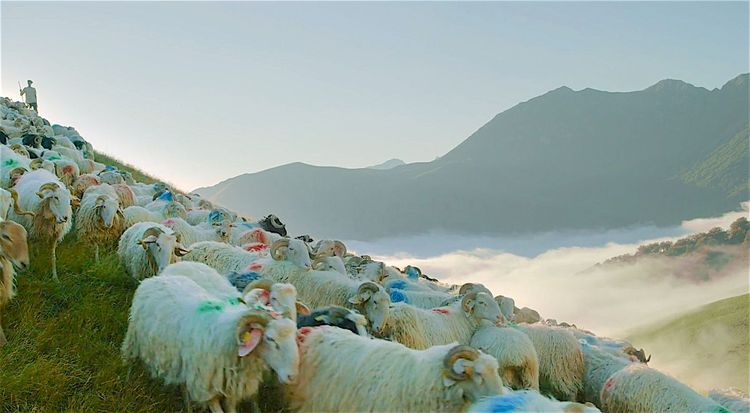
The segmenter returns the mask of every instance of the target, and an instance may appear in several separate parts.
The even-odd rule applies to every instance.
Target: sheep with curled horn
[[[337,305],[356,309],[367,318],[372,331],[378,332],[383,328],[388,317],[390,302],[388,294],[382,287],[373,282],[357,280],[335,271],[323,271],[313,270],[308,265],[299,265],[310,259],[303,241],[297,240],[288,240],[284,239],[274,243],[271,249],[273,261],[261,260],[254,263],[248,268],[278,282],[291,283],[297,288],[300,300],[314,308],[330,305]]]
[[[129,227],[120,238],[117,251],[118,256],[128,272],[134,279],[141,280],[156,275],[170,264],[175,262],[182,256],[189,252],[183,246],[175,233],[164,225],[148,222],[142,222]]]
[[[504,320],[498,306],[489,294],[480,292],[465,295],[460,303],[455,303],[450,306],[431,309],[424,309],[401,303],[395,303],[391,306],[387,325],[381,336],[390,338],[411,348],[418,349],[424,349],[434,345],[446,344],[452,342],[468,345],[472,337],[483,319],[493,324],[502,324]]]
[[[57,246],[70,231],[72,227],[72,207],[79,205],[79,200],[71,195],[63,183],[56,177],[48,171],[41,169],[25,173],[17,182],[14,188],[18,195],[18,209],[34,213],[33,217],[26,214],[12,213],[10,218],[25,227],[29,234],[29,239],[38,241],[50,247],[51,271],[53,278],[57,281],[56,250]]]
[[[163,379],[166,383],[180,385],[183,390],[188,411],[192,410],[191,401],[209,407],[212,412],[223,412],[222,403],[229,413],[235,412],[239,403],[254,397],[265,375],[273,371],[280,382],[290,384],[298,373],[299,355],[295,338],[296,324],[287,318],[273,318],[267,310],[251,308],[237,300],[228,301],[209,292],[189,278],[176,273],[152,277],[141,282],[134,295],[129,317],[129,325],[121,348],[123,357],[127,361],[140,359],[154,376]]]
[[[473,401],[502,393],[503,389],[497,373],[497,361],[492,357],[465,346],[456,346],[455,343],[423,350],[413,350],[396,343],[362,337],[340,329],[325,326],[299,329],[300,352],[305,356],[301,358],[298,380],[291,384],[287,394],[291,409],[299,412],[344,411],[423,412],[463,412]]]
[[[343,259],[347,254],[347,249],[344,243],[338,240],[320,240],[313,249],[313,257],[317,257],[336,256]]]
[[[76,212],[76,226],[78,238],[85,244],[94,246],[95,254],[95,261],[99,262],[99,253],[100,247],[109,250],[114,247],[125,229],[125,222],[122,208],[115,189],[106,183],[96,186],[91,186],[85,192],[80,206]]]
[[[322,326],[326,325],[339,328],[350,331],[355,334],[362,336],[368,336],[366,327],[367,325],[367,319],[356,311],[339,306],[327,306],[318,308],[306,314],[300,313],[297,322],[297,328]]]
[[[271,214],[257,222],[261,227],[267,231],[271,232],[276,233],[282,236],[287,236],[287,231],[285,226],[276,215]]]
[[[340,273],[343,275],[348,275],[345,266],[343,262],[340,257],[334,256],[324,256],[320,257],[317,257],[312,261],[311,268],[315,270],[322,271],[335,271]]]

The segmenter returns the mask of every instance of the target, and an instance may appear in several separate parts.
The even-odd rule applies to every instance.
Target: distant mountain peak
[[[695,89],[696,87],[689,83],[680,80],[672,79],[665,79],[660,81],[645,90],[652,91],[680,91],[684,90]]]
[[[738,87],[743,87],[747,90],[748,85],[748,81],[750,78],[750,73],[743,73],[730,80],[722,86],[722,90],[727,88]]]

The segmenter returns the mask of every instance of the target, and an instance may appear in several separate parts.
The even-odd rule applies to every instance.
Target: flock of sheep
[[[13,298],[15,269],[29,266],[27,237],[49,253],[51,276],[57,279],[56,246],[71,231],[99,257],[99,250],[115,250],[129,275],[140,281],[132,302],[122,353],[126,362],[140,360],[154,376],[182,388],[188,411],[195,403],[214,412],[235,412],[241,402],[252,399],[254,409],[269,391],[280,398],[285,408],[293,411],[598,412],[724,412],[748,408],[746,396],[735,392],[715,392],[708,399],[672,378],[648,367],[646,355],[623,341],[607,339],[569,325],[542,319],[532,308],[517,308],[512,298],[494,295],[481,284],[445,285],[425,275],[416,267],[397,268],[363,255],[352,254],[341,241],[288,236],[284,224],[273,214],[257,221],[241,217],[194,194],[183,194],[162,183],[138,184],[128,172],[94,161],[92,148],[73,128],[52,125],[19,103],[0,99],[0,309]],[[0,346],[6,342],[0,327]]]

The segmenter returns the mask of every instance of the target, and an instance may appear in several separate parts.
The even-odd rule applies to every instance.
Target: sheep
[[[469,408],[468,413],[497,413],[501,412],[506,413],[522,412],[529,413],[602,413],[597,408],[589,404],[583,404],[572,402],[560,402],[546,397],[535,391],[528,390],[514,391],[507,390],[504,394],[496,396],[485,398],[474,404]]]
[[[122,208],[127,208],[127,207],[136,205],[135,195],[131,188],[126,184],[116,184],[112,185],[120,201]]]
[[[538,312],[530,308],[526,307],[519,309],[515,306],[513,313],[513,321],[518,324],[522,323],[531,324],[538,323],[541,319],[541,318]]]
[[[609,413],[682,412],[698,412],[731,413],[726,409],[713,400],[699,394],[673,378],[639,363],[633,363],[616,372],[605,382],[600,394],[601,403],[600,408]]]
[[[513,298],[500,295],[495,296],[495,300],[498,304],[504,316],[507,320],[514,320],[514,316],[515,302]]]
[[[638,361],[642,363],[649,363],[651,356],[646,357],[644,349],[636,349],[628,342],[624,340],[617,340],[604,337],[599,337],[590,332],[573,327],[568,329],[581,343],[585,343],[591,345],[596,346],[618,357],[625,357],[632,361]]]
[[[231,230],[231,223],[228,221],[224,221],[218,224],[211,225],[207,223],[196,226],[189,225],[183,218],[168,218],[162,223],[171,229],[181,236],[183,244],[189,247],[195,243],[203,241],[209,241],[228,242]]]
[[[230,273],[226,273],[225,277],[234,287],[240,291],[244,291],[245,287],[251,283],[251,282],[256,281],[262,278],[259,274],[253,271],[245,271],[241,272],[233,271],[228,272]],[[191,252],[195,250],[195,246],[201,243],[197,243],[191,248]],[[183,258],[184,261],[189,261],[184,256]],[[186,256],[190,254],[188,253]]]
[[[709,393],[709,398],[710,398],[735,413],[745,413],[750,412],[750,399],[747,394],[736,388],[729,388],[727,389],[712,389]]]
[[[33,159],[29,164],[31,170],[41,169],[45,169],[52,173],[56,173],[56,165],[52,162],[42,158]]]
[[[347,254],[347,249],[345,245],[342,241],[336,240],[320,240],[318,242],[313,250],[313,255],[316,257],[325,257],[336,256],[343,259]]]
[[[344,264],[342,260],[337,256],[325,256],[321,257],[317,257],[312,263],[311,266],[314,270],[325,271],[335,271],[343,275],[348,275]]]
[[[396,283],[397,280],[390,280],[389,285],[391,289],[389,291],[398,295],[401,301],[423,309],[431,309],[444,306],[443,303],[456,297],[449,294],[436,291],[415,291],[395,288],[402,285],[400,283]],[[398,302],[395,299],[394,302]]]
[[[177,261],[178,257],[185,255],[188,251],[183,247],[172,230],[160,224],[145,222],[135,224],[126,230],[120,238],[117,251],[118,256],[125,266],[126,270],[133,278],[140,280],[158,274],[169,264]]]
[[[12,211],[10,218],[24,226],[28,232],[30,240],[36,240],[51,245],[51,266],[53,278],[57,281],[56,250],[58,244],[72,228],[72,205],[78,202],[77,198],[71,196],[69,192],[59,179],[46,170],[40,169],[25,174],[19,178],[15,186],[18,196],[18,208],[33,213],[33,217],[25,214]]]
[[[95,261],[99,263],[99,255],[100,245],[109,250],[116,244],[125,229],[123,211],[114,188],[106,183],[96,186],[91,186],[85,192],[75,216],[78,238],[85,244],[93,245],[95,249]]]
[[[264,276],[279,282],[291,283],[297,288],[300,300],[313,308],[330,305],[336,305],[356,309],[368,319],[370,328],[373,332],[378,333],[383,329],[389,315],[390,298],[382,287],[372,282],[364,282],[352,279],[337,272],[331,271],[317,271],[304,267],[300,267],[288,261],[280,261],[269,263],[265,263],[261,260],[250,265],[249,270],[258,272]]]
[[[93,186],[101,184],[100,180],[96,175],[90,174],[81,174],[73,183],[70,189],[71,193],[78,198],[82,198],[84,193],[87,188]]]
[[[532,342],[524,333],[509,327],[498,327],[486,320],[482,320],[479,327],[471,338],[470,346],[493,356],[499,361],[499,374],[505,386],[509,387],[515,390],[530,389],[539,390],[539,365],[538,356]]]
[[[259,304],[273,309],[283,316],[296,322],[297,316],[297,309],[303,306],[296,301],[297,294],[296,289],[290,284],[273,283],[269,280],[258,280],[249,284],[242,294],[233,286],[229,283],[227,279],[210,267],[204,264],[195,262],[180,262],[169,265],[158,276],[180,275],[191,279],[208,292],[218,297],[243,301],[248,305]],[[257,293],[264,290],[265,293]]]
[[[278,217],[272,214],[270,214],[258,222],[258,225],[265,230],[274,233],[281,235],[283,237],[287,236],[287,231],[284,224],[280,221]]]
[[[585,371],[583,354],[578,342],[571,332],[561,328],[542,325],[530,325],[522,324],[514,327],[526,334],[533,343],[539,358],[539,381],[541,393],[550,395],[560,400],[576,401],[582,391],[584,371]]]
[[[29,264],[29,258],[27,240],[27,233],[24,227],[12,221],[7,221],[0,218],[0,347],[3,347],[7,341],[2,328],[2,310],[13,298],[15,294],[15,271],[14,267],[25,269]]]
[[[233,245],[241,246],[253,243],[260,243],[269,246],[274,242],[283,238],[277,234],[265,231],[261,228],[252,228],[249,224],[242,222],[235,222],[232,231],[230,243]]]
[[[80,170],[77,164],[71,160],[65,159],[58,159],[53,161],[55,168],[55,173],[64,184],[68,187],[72,187],[73,183],[80,175]]]
[[[327,325],[340,328],[365,337],[368,335],[366,329],[367,321],[365,317],[355,311],[338,306],[327,306],[318,308],[307,314],[299,315],[297,321],[297,328],[322,326]]]
[[[302,355],[298,379],[290,387],[288,394],[291,410],[301,412],[348,411],[392,412],[463,412],[470,403],[483,397],[501,394],[503,390],[497,372],[497,360],[470,347],[451,344],[433,347],[427,350],[414,350],[397,343],[369,339],[335,328],[325,326],[300,330],[300,351]]]
[[[98,174],[99,179],[102,183],[106,183],[111,185],[120,184],[125,184],[123,177],[117,171],[105,169]]]
[[[601,407],[600,393],[606,381],[611,375],[632,363],[632,361],[624,357],[619,357],[597,346],[591,345],[584,341],[580,341],[580,345],[583,355],[585,369],[583,379],[583,392],[582,399]]]
[[[456,303],[449,307],[445,307],[428,310],[401,303],[395,303],[390,310],[388,323],[382,335],[414,349],[425,349],[434,345],[446,344],[454,341],[464,345],[468,345],[481,320],[489,320],[492,324],[502,321],[499,308],[490,295],[483,293],[466,294],[460,303]]]
[[[163,379],[166,384],[182,385],[189,412],[191,401],[208,406],[213,413],[223,412],[222,401],[227,412],[236,412],[238,403],[255,395],[265,373],[272,369],[282,383],[289,383],[298,373],[299,355],[295,338],[296,324],[287,318],[274,319],[266,310],[249,308],[237,300],[226,300],[211,294],[187,277],[176,275],[166,275],[145,279],[136,290],[130,311],[128,328],[121,349],[124,361],[141,359],[153,376]]]
[[[124,214],[127,227],[139,222],[151,222],[160,223],[169,218],[182,218],[185,214],[184,207],[178,203],[172,202],[167,204],[165,208],[160,212],[153,212],[141,206],[131,206],[124,209]]]
[[[240,272],[244,272],[250,264],[268,255],[265,250],[258,252],[249,252],[239,247],[234,246],[214,241],[202,241],[191,245],[191,251],[183,257],[184,260],[200,262],[206,264],[221,273]]]
[[[22,215],[33,216],[33,213],[28,212],[20,210],[18,203],[18,195],[16,191],[12,189],[8,190],[0,188],[0,221],[3,221],[7,219],[10,212],[12,210],[18,215]]]

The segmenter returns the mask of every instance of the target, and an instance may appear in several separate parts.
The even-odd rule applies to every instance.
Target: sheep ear
[[[296,309],[298,314],[305,315],[309,315],[311,311],[311,310],[308,306],[303,303],[299,301],[296,301],[295,306],[296,304]]]
[[[262,330],[258,328],[253,328],[252,330],[246,331],[241,335],[240,339],[240,343],[238,349],[238,353],[239,357],[243,357],[251,353],[258,345],[261,341],[262,337]]]

